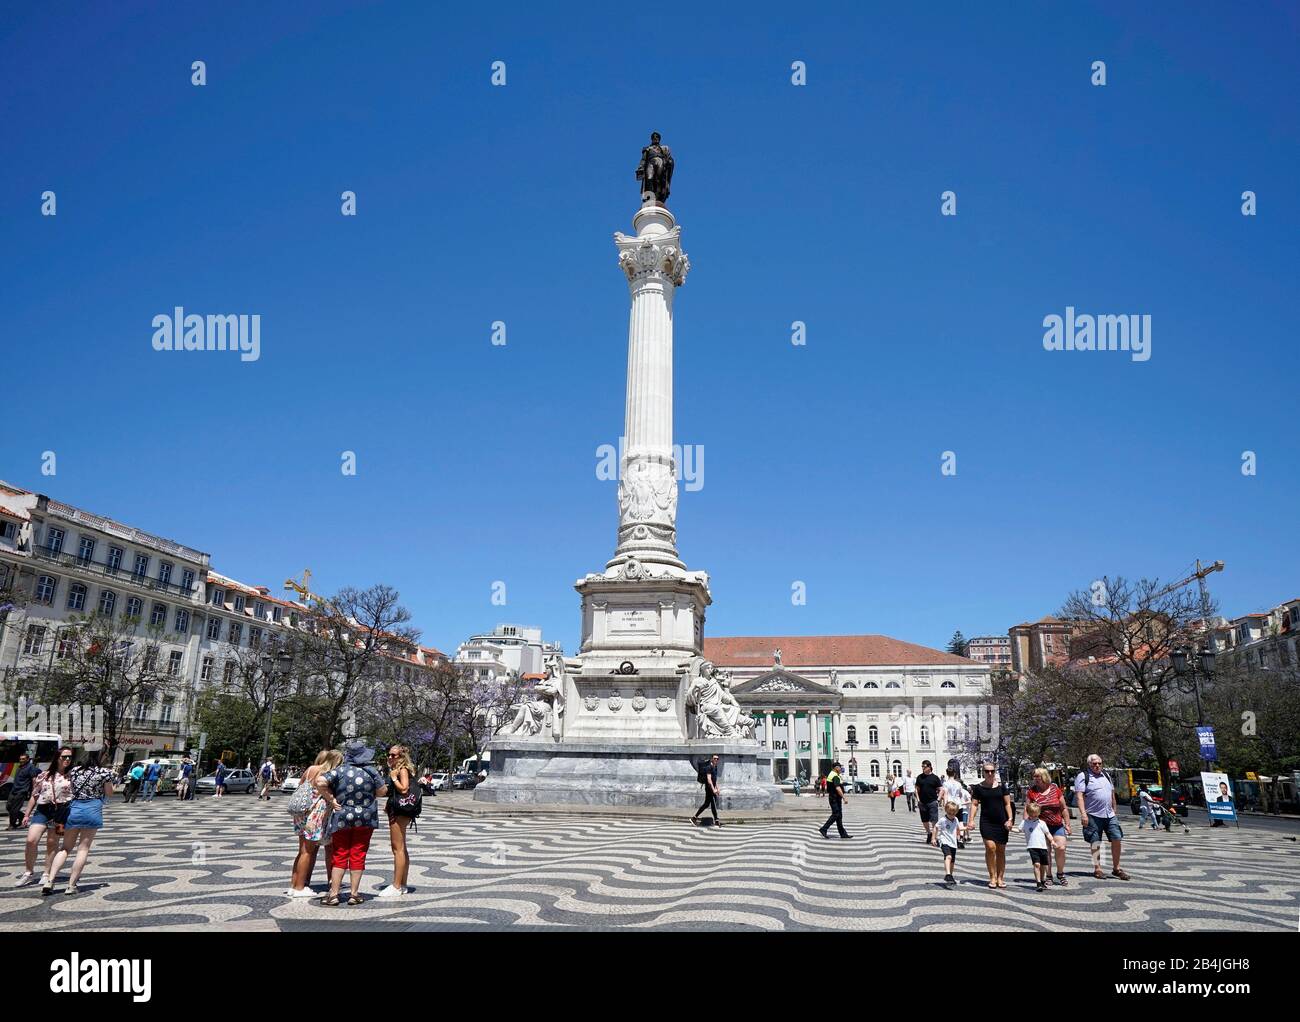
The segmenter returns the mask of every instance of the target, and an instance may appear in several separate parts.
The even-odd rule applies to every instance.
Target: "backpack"
[[[707,783],[708,777],[708,770],[711,762],[708,759],[697,764],[697,783],[703,784]]]
[[[264,764],[261,770],[261,775],[264,780],[270,780],[272,776],[272,769],[269,763],[268,764]]]
[[[412,818],[417,818],[422,810],[422,790],[416,778],[412,774],[409,778],[408,790],[406,794],[402,795],[393,788],[393,794],[389,796],[387,806],[389,812],[393,815]]]

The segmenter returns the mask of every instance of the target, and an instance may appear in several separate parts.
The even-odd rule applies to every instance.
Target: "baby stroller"
[[[1175,822],[1181,826],[1184,832],[1190,832],[1184,820],[1179,816],[1175,807],[1165,805],[1159,802],[1152,801],[1151,805],[1154,821],[1157,826],[1163,825],[1166,832],[1171,832]]]

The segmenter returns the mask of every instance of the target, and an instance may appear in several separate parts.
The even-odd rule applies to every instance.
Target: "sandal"
[[[1117,868],[1113,870],[1111,875],[1121,880],[1126,881],[1130,880],[1130,877],[1123,869]]]
[[[990,881],[987,888],[996,890],[997,886],[996,882]]]
[[[1058,873],[1056,876],[1055,883],[1060,886],[1068,886],[1068,881],[1064,873]]]
[[[334,896],[327,894],[320,899],[320,904],[324,906],[336,906],[340,904],[340,900],[338,896]]]
[[[1105,876],[1100,866],[1097,866],[1094,871],[1094,877],[1097,879],[1105,879]]]
[[[359,894],[354,893],[349,898],[347,904],[350,905],[358,905],[362,904],[363,900]]]
[[[999,881],[997,885],[997,889],[1006,889],[1006,885],[1004,881]]]

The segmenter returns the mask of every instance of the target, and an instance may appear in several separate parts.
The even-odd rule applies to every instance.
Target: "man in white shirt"
[[[910,769],[906,771],[902,784],[903,791],[907,800],[908,811],[913,813],[916,809],[916,785]]]

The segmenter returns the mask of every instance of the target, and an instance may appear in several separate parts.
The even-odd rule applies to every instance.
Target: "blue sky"
[[[713,576],[707,634],[881,633],[932,645],[1039,617],[1102,573],[1178,577],[1196,557],[1228,562],[1212,591],[1230,616],[1298,596],[1296,377],[1298,19],[1295,6],[1183,4],[1176,15],[1116,5],[671,4],[650,14],[607,4],[323,4],[7,5],[0,27],[0,339],[5,412],[0,477],[213,553],[217,571],[272,586],[309,565],[323,590],[384,580],[400,590],[427,642],[445,649],[501,620],[537,624],[575,651],[580,617],[571,582],[609,559],[617,527],[614,484],[596,479],[596,449],[622,432],[628,297],[610,234],[630,230],[639,147],[658,129],[678,159],[671,202],[694,266],[675,306],[677,440],[704,446],[704,488],[681,494],[678,541],[685,561]],[[262,358],[153,351],[151,318],[174,308],[262,315]],[[1152,357],[1042,350],[1043,318],[1070,305],[1082,312],[1152,315]],[[359,216],[339,215],[342,190],[357,192]],[[956,192],[958,216],[940,216],[940,193]],[[1258,216],[1241,216],[1241,192],[1258,193]],[[208,85],[190,85],[191,61],[206,61]],[[39,215],[44,190],[57,192],[57,217]],[[40,476],[44,450],[57,452],[57,477]],[[357,476],[340,473],[341,451],[357,452]],[[506,61],[507,86],[490,85],[492,61]],[[790,84],[792,61],[806,61],[808,85]],[[1089,84],[1095,59],[1107,62],[1107,86]],[[807,323],[807,346],[790,344],[792,321]],[[507,323],[507,345],[489,343],[495,320]],[[495,580],[506,582],[507,606],[490,603]],[[1256,452],[1258,475],[1241,474],[1245,450]],[[792,605],[792,582],[807,584],[807,605]],[[957,454],[957,475],[939,473],[946,450]]]

